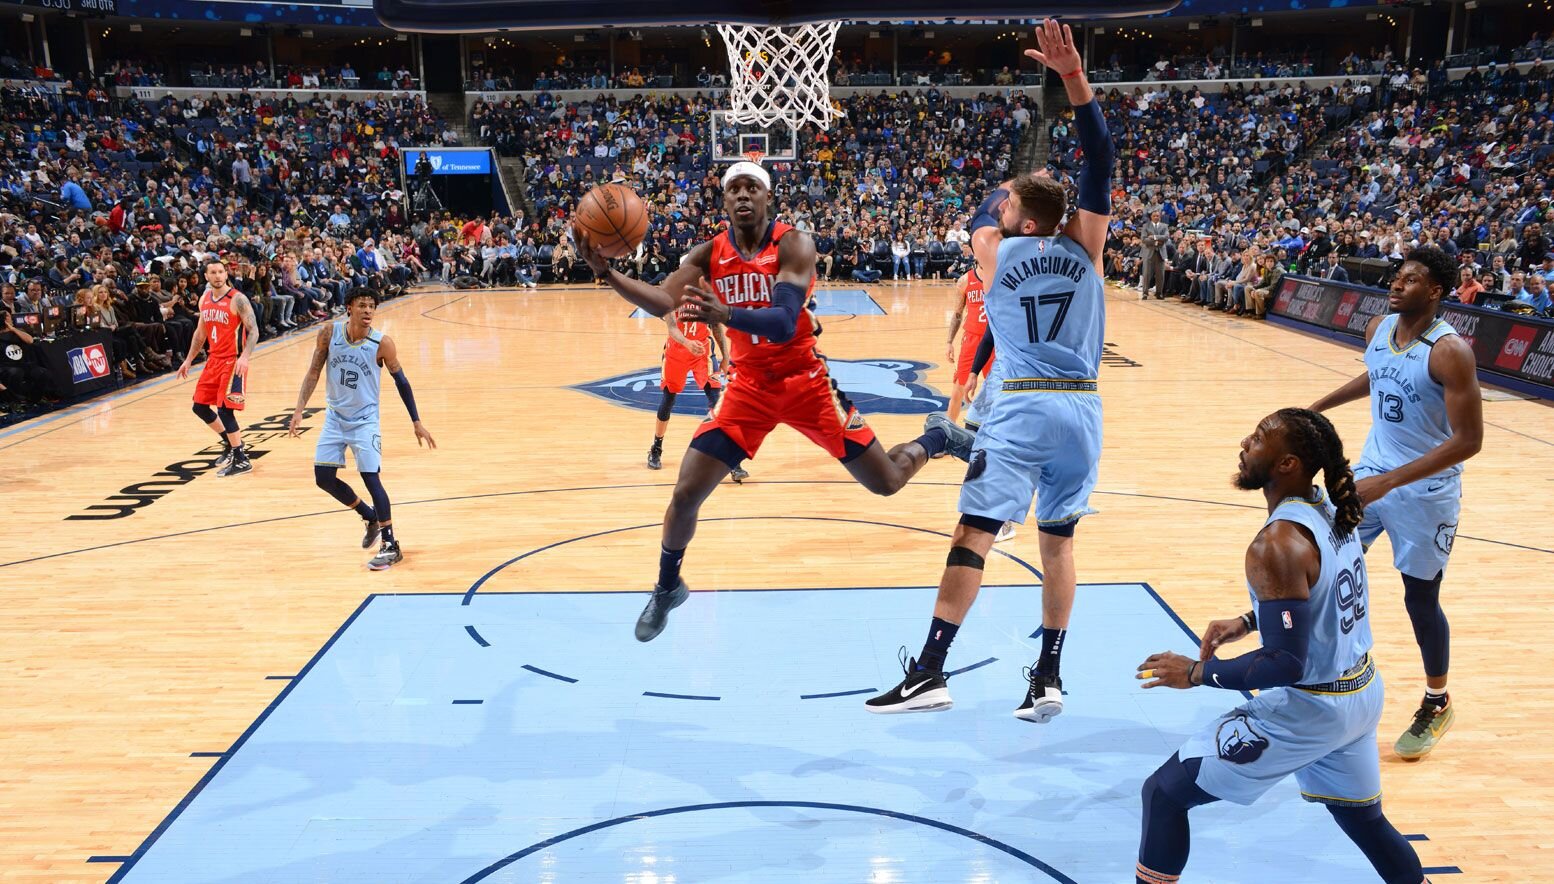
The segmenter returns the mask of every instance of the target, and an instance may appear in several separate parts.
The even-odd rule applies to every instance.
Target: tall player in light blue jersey
[[[371,289],[355,288],[347,297],[347,320],[332,323],[319,330],[312,362],[303,381],[289,427],[289,436],[299,436],[302,413],[323,372],[327,372],[326,392],[328,409],[317,445],[314,468],[316,484],[363,519],[366,526],[361,548],[368,549],[381,536],[383,545],[368,565],[371,570],[385,570],[404,558],[393,531],[389,498],[380,480],[381,458],[379,365],[387,367],[412,420],[418,447],[424,442],[435,450],[435,441],[420,420],[413,393],[397,356],[397,349],[392,338],[371,327],[378,297]],[[345,466],[345,449],[351,449],[358,470],[373,502],[366,504],[336,473]]]
[[[1411,722],[1393,748],[1404,759],[1420,759],[1431,752],[1456,720],[1448,694],[1449,626],[1440,604],[1440,588],[1459,522],[1462,463],[1481,449],[1483,434],[1481,398],[1473,350],[1448,323],[1438,318],[1441,301],[1455,284],[1456,262],[1436,247],[1415,249],[1394,278],[1389,298],[1390,314],[1373,319],[1366,330],[1365,372],[1312,405],[1319,412],[1362,398],[1370,398],[1373,423],[1355,473],[1367,511],[1358,533],[1367,547],[1385,530],[1405,589],[1404,601],[1423,660],[1427,684],[1425,695]]]
[[[1249,806],[1286,776],[1294,775],[1305,799],[1325,805],[1344,833],[1361,849],[1386,884],[1421,884],[1424,878],[1418,854],[1382,813],[1377,727],[1383,707],[1383,686],[1369,655],[1372,644],[1363,549],[1355,531],[1363,516],[1360,495],[1337,433],[1327,419],[1313,411],[1290,408],[1265,417],[1241,444],[1240,466],[1232,482],[1242,490],[1263,491],[1269,516],[1245,555],[1245,572],[1254,608],[1238,618],[1214,621],[1206,629],[1197,660],[1169,652],[1153,655],[1138,667],[1145,688],[1210,686],[1235,691],[1260,690],[1260,695],[1222,716],[1193,737],[1144,782],[1142,793],[1144,821],[1135,884],[1174,884],[1187,864],[1190,840],[1189,809],[1219,800]],[[1215,650],[1256,630],[1263,646],[1231,660],[1214,658]],[[1291,865],[1299,861],[1299,845],[1288,845]],[[1312,485],[1320,470],[1325,488]]]
[[[1043,572],[1042,654],[1026,673],[1028,686],[1015,717],[1042,724],[1063,711],[1059,662],[1076,586],[1072,549],[1076,523],[1088,512],[1101,449],[1102,415],[1097,379],[1105,325],[1103,277],[1099,267],[1110,218],[1110,181],[1114,152],[1102,113],[1089,85],[1070,28],[1048,19],[1036,32],[1039,49],[1025,53],[1060,74],[1076,114],[1076,127],[1084,153],[1075,210],[1061,228],[1068,205],[1064,186],[1048,177],[1027,174],[1011,181],[1001,211],[1001,237],[984,298],[997,355],[989,385],[998,384],[976,436],[936,414],[929,427],[942,427],[951,440],[947,450],[970,463],[960,498],[961,520],[954,533],[924,650],[916,659],[903,659],[904,677],[900,685],[866,702],[868,710],[881,713],[932,711],[952,706],[944,671],[949,646],[980,590],[985,557],[1004,521],[1023,522],[1035,497]]]

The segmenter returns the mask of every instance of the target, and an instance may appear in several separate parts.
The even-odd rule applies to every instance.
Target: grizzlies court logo
[[[890,414],[923,415],[947,409],[947,399],[920,382],[928,364],[919,361],[884,359],[858,360],[827,359],[826,363],[832,379],[860,414]],[[656,412],[661,400],[661,370],[655,366],[573,386],[577,390],[616,404],[647,412]],[[695,384],[694,379],[688,377],[684,393],[678,395],[672,413],[702,417],[707,413],[708,407],[705,395]]]
[[[1439,550],[1448,555],[1452,552],[1457,527],[1455,523],[1439,524],[1436,531],[1434,540]]]
[[[1245,713],[1238,713],[1222,721],[1217,732],[1217,751],[1220,758],[1233,764],[1249,764],[1259,759],[1270,744],[1269,740],[1256,731]]]

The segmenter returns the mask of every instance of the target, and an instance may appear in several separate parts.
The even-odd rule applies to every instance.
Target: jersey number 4
[[[1029,342],[1053,341],[1061,329],[1076,291],[1069,291],[1038,296],[1023,296],[1019,299],[1025,314]],[[1056,313],[1048,327],[1045,338],[1041,337],[1038,313],[1039,309],[1051,305],[1057,305]]]

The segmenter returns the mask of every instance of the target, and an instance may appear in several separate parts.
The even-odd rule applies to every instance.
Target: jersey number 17
[[[1038,296],[1022,296],[1019,300],[1025,314],[1029,342],[1036,343],[1043,340],[1049,342],[1054,340],[1061,329],[1076,291],[1068,291]],[[1045,338],[1041,336],[1038,313],[1039,308],[1056,304],[1057,309],[1052,321],[1048,326]]]

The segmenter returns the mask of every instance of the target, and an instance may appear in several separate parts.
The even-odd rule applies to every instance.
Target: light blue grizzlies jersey
[[[1319,579],[1311,589],[1304,615],[1310,619],[1311,630],[1305,668],[1299,684],[1323,684],[1337,680],[1369,651],[1373,642],[1367,611],[1367,576],[1362,545],[1356,532],[1339,537],[1334,527],[1335,508],[1323,490],[1315,488],[1316,502],[1289,497],[1278,505],[1265,524],[1286,520],[1304,526],[1315,540],[1321,560]],[[1257,604],[1256,594],[1249,586],[1255,611]]]
[[[1048,237],[1026,236],[1005,238],[998,247],[997,270],[983,299],[996,349],[994,376],[1006,381],[1020,379],[1096,380],[1102,353],[1105,322],[1104,286],[1089,255],[1078,243],[1063,235]]]
[[[1400,350],[1396,348],[1394,337],[1398,320],[1398,314],[1390,314],[1382,320],[1363,356],[1369,377],[1373,422],[1360,459],[1360,466],[1379,472],[1395,469],[1418,458],[1448,439],[1452,433],[1445,404],[1444,389],[1429,373],[1429,360],[1434,344],[1443,337],[1457,333],[1445,320],[1437,319],[1420,338]],[[1438,478],[1461,474],[1460,462],[1439,473]]]
[[[331,412],[339,419],[352,424],[376,421],[379,415],[380,383],[377,359],[378,349],[383,336],[379,330],[370,329],[364,339],[353,344],[346,339],[346,321],[336,321],[331,332],[327,367],[327,404]]]

